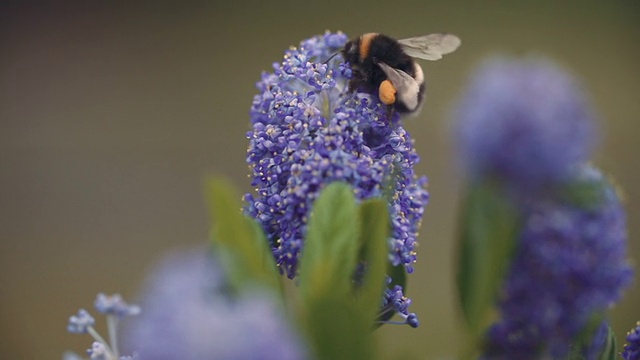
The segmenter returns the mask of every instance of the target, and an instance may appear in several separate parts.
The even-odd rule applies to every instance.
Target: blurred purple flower
[[[253,293],[232,297],[228,293],[222,273],[208,252],[203,249],[170,254],[152,272],[146,283],[141,303],[144,310],[140,316],[127,324],[123,338],[126,348],[136,351],[142,359],[166,360],[173,359],[280,359],[305,359],[303,348],[275,299],[258,290]]]
[[[586,207],[549,197],[540,197],[532,200],[526,206],[524,227],[508,274],[502,289],[499,302],[500,320],[489,329],[487,342],[486,359],[516,358],[521,359],[537,358],[543,354],[548,354],[554,358],[565,355],[571,343],[594,315],[604,311],[620,299],[622,292],[632,281],[632,270],[626,259],[626,242],[627,238],[625,212],[614,189],[597,169],[586,166],[580,170],[576,180],[593,186],[599,194],[597,203]]]
[[[624,346],[624,350],[621,355],[626,360],[640,360],[640,321],[638,321],[635,328],[631,330],[627,333],[626,342]]]
[[[114,315],[120,318],[127,316],[139,315],[140,311],[140,307],[136,305],[130,305],[125,302],[120,294],[107,295],[103,293],[99,293],[96,298],[94,305],[96,310],[104,314],[110,315]]]
[[[92,347],[91,348],[87,350],[87,353],[90,357],[90,359],[95,360],[111,360],[111,355],[109,351],[106,347],[105,344],[97,341],[96,341],[92,343]]]
[[[95,323],[95,319],[84,309],[80,309],[76,315],[72,315],[68,320],[67,331],[71,333],[75,333],[79,334],[88,332],[89,327],[92,327]]]
[[[593,113],[579,83],[560,67],[545,59],[531,58],[520,60],[505,58],[495,58],[488,61],[476,71],[469,86],[455,110],[455,133],[462,161],[473,177],[496,177],[508,180],[510,184],[526,188],[565,179],[580,165],[588,160],[597,140],[597,133]]]
[[[303,247],[309,213],[315,199],[326,185],[335,181],[344,181],[352,185],[358,200],[380,197],[388,198],[392,222],[389,259],[393,266],[402,265],[411,274],[416,258],[416,240],[428,194],[426,190],[427,178],[415,176],[414,167],[419,158],[413,147],[413,141],[401,124],[397,113],[390,119],[385,105],[381,104],[377,97],[369,94],[348,92],[347,86],[352,71],[339,55],[329,62],[323,63],[343,47],[348,38],[344,33],[327,33],[300,42],[299,46],[286,51],[282,62],[275,63],[273,73],[262,73],[262,80],[257,83],[259,94],[255,96],[250,113],[252,129],[247,135],[249,142],[247,161],[251,169],[256,194],[246,194],[247,212],[261,223],[271,244],[277,264],[290,279],[297,275],[299,255]]]

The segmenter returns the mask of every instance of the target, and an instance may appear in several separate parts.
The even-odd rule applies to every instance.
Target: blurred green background
[[[223,173],[245,191],[251,190],[244,160],[249,126],[248,112],[260,73],[271,68],[287,47],[326,29],[341,30],[352,36],[375,30],[400,38],[441,31],[457,33],[464,41],[459,51],[437,63],[423,63],[428,84],[426,105],[419,117],[405,121],[422,159],[416,172],[429,175],[431,199],[422,229],[416,273],[409,278],[409,292],[421,321],[420,328],[386,327],[378,331],[387,358],[433,358],[455,353],[462,340],[454,286],[454,223],[461,181],[453,156],[454,145],[447,132],[449,110],[478,61],[491,54],[546,54],[574,71],[586,84],[601,118],[605,139],[594,161],[617,179],[625,194],[629,215],[630,257],[640,259],[640,169],[638,159],[640,144],[640,1],[410,1],[277,1],[194,2],[166,5],[149,2],[86,1],[63,5],[30,5],[2,2],[0,11],[0,359],[57,359],[65,348],[83,352],[91,343],[88,337],[65,333],[67,318],[80,307],[90,307],[97,291],[118,292],[133,300],[149,265],[168,249],[206,241],[209,225],[202,194],[204,176]],[[640,290],[637,282],[611,314],[619,339],[640,319]]]

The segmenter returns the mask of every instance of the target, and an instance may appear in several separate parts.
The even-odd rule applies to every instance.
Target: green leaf
[[[599,360],[614,360],[618,359],[618,355],[616,338],[614,333],[610,326],[609,326],[607,330],[607,339],[604,347],[600,355]]]
[[[407,282],[407,273],[404,265],[400,265],[394,266],[390,263],[388,263],[387,268],[387,273],[392,279],[390,286],[391,287],[398,285],[402,287],[405,293],[408,287]]]
[[[388,226],[388,215],[385,204],[380,201],[368,201],[359,207],[356,202],[352,188],[345,183],[332,183],[323,190],[313,205],[308,225],[304,247],[300,261],[299,285],[302,302],[302,318],[308,337],[318,359],[372,359],[376,354],[373,341],[373,328],[374,314],[380,303],[387,250]],[[359,248],[370,267],[363,280],[358,299],[354,290],[354,273],[357,265]]]
[[[377,353],[373,339],[372,320],[366,312],[350,297],[328,297],[319,299],[314,299],[308,304],[310,310],[307,314],[307,333],[314,349],[316,357],[321,360],[346,359],[375,359]]]
[[[380,309],[383,291],[385,283],[385,275],[388,262],[389,245],[388,240],[391,232],[388,205],[382,200],[370,200],[362,203],[359,210],[361,230],[360,233],[360,239],[362,258],[366,265],[366,271],[360,287],[358,300],[360,305],[366,308],[365,312],[371,320],[375,319]]]
[[[344,183],[336,182],[327,186],[319,195],[312,207],[305,241],[300,260],[300,291],[304,302],[325,297],[329,295],[344,296],[351,294],[353,274],[356,266],[359,232],[360,228],[356,201],[351,187]]]
[[[279,274],[268,242],[259,224],[254,220],[242,214],[242,205],[239,196],[232,185],[223,179],[213,179],[208,182],[206,190],[207,198],[212,215],[212,239],[217,250],[221,253],[220,260],[229,278],[232,287],[238,290],[249,284],[259,284],[275,290],[279,293],[282,291]]]
[[[517,211],[503,193],[497,183],[487,181],[472,186],[463,204],[459,245],[457,282],[459,293],[459,298],[465,320],[474,335],[479,337],[484,327],[488,325],[495,301],[516,245],[518,232],[520,227],[520,218]]]
[[[599,342],[604,339],[596,338],[604,318],[603,314],[594,314],[573,342],[569,353],[565,358],[569,360],[585,360],[587,353],[592,346],[594,342]],[[600,349],[600,353],[597,358],[599,360],[613,360],[618,359],[617,345],[614,333],[610,326],[607,326],[607,331],[604,335],[605,337],[602,349]]]

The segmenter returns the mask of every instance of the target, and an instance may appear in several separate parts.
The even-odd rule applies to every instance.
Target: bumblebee
[[[341,52],[345,61],[350,63],[352,71],[352,77],[349,84],[349,91],[360,89],[373,94],[377,94],[381,102],[400,113],[413,113],[419,109],[424,99],[424,76],[422,68],[413,58],[417,58],[434,61],[441,59],[443,55],[453,52],[460,46],[461,40],[455,35],[444,33],[437,33],[400,40],[396,40],[386,35],[375,33],[368,33],[347,42]]]

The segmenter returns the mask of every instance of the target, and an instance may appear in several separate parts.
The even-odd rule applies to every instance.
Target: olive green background
[[[581,77],[592,96],[605,135],[594,162],[613,176],[624,190],[630,230],[630,256],[638,261],[640,246],[640,173],[638,158],[640,131],[640,1],[439,1],[269,1],[187,2],[164,5],[148,2],[81,1],[63,5],[0,5],[0,359],[57,359],[66,348],[81,352],[91,344],[89,337],[65,333],[67,317],[81,307],[90,307],[97,291],[116,292],[133,299],[149,265],[170,248],[206,242],[209,221],[202,195],[203,178],[211,173],[229,176],[243,192],[251,190],[245,158],[248,112],[261,71],[269,69],[287,47],[326,29],[341,30],[352,36],[374,31],[400,38],[441,31],[459,34],[463,47],[438,63],[422,63],[427,81],[427,104],[419,116],[405,121],[422,159],[416,173],[429,175],[431,196],[420,237],[419,258],[414,275],[409,278],[409,291],[422,324],[418,329],[387,326],[378,331],[386,358],[436,358],[454,354],[463,341],[454,289],[455,216],[462,181],[453,156],[455,145],[448,135],[448,113],[472,70],[485,56],[498,53],[517,55],[533,53],[549,55]],[[640,319],[638,280],[610,315],[619,338]]]

